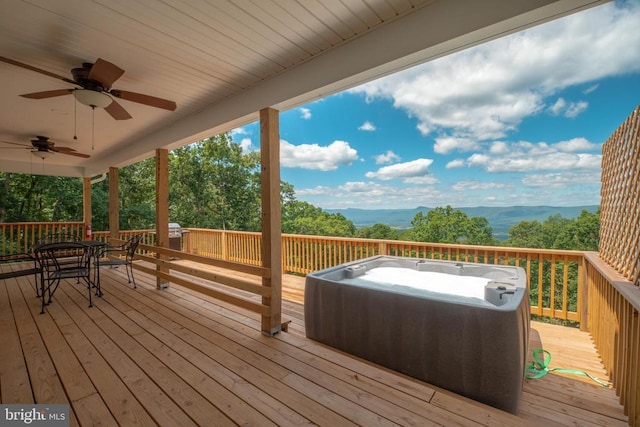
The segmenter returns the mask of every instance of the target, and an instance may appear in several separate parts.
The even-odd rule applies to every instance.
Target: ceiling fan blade
[[[58,147],[57,146],[53,146],[48,149],[51,151],[57,152],[61,154],[71,155],[73,156],[85,158],[89,158],[91,156],[89,155],[77,152],[76,150],[70,147],[66,147],[62,146]]]
[[[58,75],[54,73],[31,66],[2,56],[0,56],[0,61],[13,65],[32,71],[37,72],[44,75],[58,79],[71,84],[77,85],[76,82],[68,78]]]
[[[106,112],[110,114],[115,120],[125,120],[133,118],[120,104],[113,100],[110,105],[104,108]]]
[[[100,82],[106,90],[110,89],[113,83],[123,75],[125,71],[113,64],[100,58],[99,57],[92,67],[89,73],[89,79]]]
[[[55,146],[51,148],[49,148],[53,151],[64,153],[71,152],[75,152],[76,150],[70,147],[61,147]]]
[[[70,155],[83,158],[88,158],[91,156],[89,155],[78,152],[74,151],[76,150],[70,151],[63,150],[65,151],[53,150],[58,152],[61,154]]]
[[[8,141],[0,140],[0,142],[17,146],[23,148],[33,148],[31,147],[33,146],[29,145],[18,143]],[[16,148],[14,147],[0,147],[1,148]]]
[[[158,108],[174,111],[177,107],[175,102],[151,96],[127,91],[117,90],[113,90],[108,93],[118,98],[134,102],[139,103]]]
[[[72,93],[74,89],[61,89],[59,90],[46,91],[19,95],[22,97],[33,99],[41,99],[67,95]]]

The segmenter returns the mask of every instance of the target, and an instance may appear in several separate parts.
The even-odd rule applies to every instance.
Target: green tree
[[[260,230],[261,226],[260,205],[260,177],[259,173],[260,163],[259,152],[243,154],[240,146],[232,142],[230,134],[222,134],[173,151],[170,157],[170,193],[171,219],[183,226],[252,231]]]
[[[417,213],[412,221],[412,229],[409,234],[410,239],[414,241],[441,243],[455,243],[475,245],[492,245],[497,244],[497,240],[492,236],[492,228],[490,227],[486,218],[478,217],[469,218],[463,211],[449,207],[438,207],[430,211],[425,215],[421,212]]]
[[[306,202],[293,200],[283,205],[282,218],[282,227],[283,233],[294,234],[331,236],[350,237],[355,234],[355,224],[339,213],[331,214]]]
[[[155,227],[155,158],[149,158],[123,168],[119,172],[119,200],[120,206],[119,223],[120,229],[126,230],[143,229]]]
[[[509,238],[504,242],[504,246],[550,249],[585,250],[590,251],[597,251],[599,242],[599,227],[600,209],[594,213],[583,210],[576,219],[563,218],[560,214],[551,215],[544,222],[534,221],[523,221],[509,229]]]
[[[543,248],[545,243],[543,236],[542,224],[536,220],[531,221],[522,221],[509,229],[509,238],[504,241],[504,246],[527,248]]]
[[[596,213],[591,213],[586,210],[582,210],[578,218],[567,223],[566,227],[562,229],[555,241],[555,247],[566,249],[590,251],[597,251],[599,243],[600,210],[598,209]]]
[[[82,221],[82,204],[77,201],[82,199],[82,181],[78,178],[5,173],[0,172],[0,200],[2,204],[0,210],[0,221],[7,222],[48,221]]]
[[[378,223],[370,227],[362,227],[356,231],[355,236],[361,238],[377,239],[386,240],[398,240],[399,236],[397,232],[387,225]]]

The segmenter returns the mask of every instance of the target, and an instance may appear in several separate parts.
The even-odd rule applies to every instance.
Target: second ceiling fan
[[[115,120],[123,120],[130,119],[131,115],[113,98],[117,98],[172,111],[176,110],[176,103],[162,98],[112,88],[113,83],[124,74],[124,70],[105,60],[98,58],[95,63],[83,63],[81,67],[70,70],[73,80],[45,70],[4,57],[0,56],[0,61],[49,76],[80,87],[73,89],[62,89],[24,94],[19,96],[34,99],[42,99],[73,94],[78,101],[93,108],[104,108]]]

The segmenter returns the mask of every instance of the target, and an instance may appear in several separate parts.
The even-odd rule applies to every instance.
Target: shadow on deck
[[[628,425],[614,390],[602,388],[582,377],[550,374],[539,380],[526,382],[517,417],[369,363],[304,338],[302,295],[303,279],[286,275],[283,296],[283,318],[291,321],[288,331],[271,338],[261,335],[258,316],[176,286],[157,292],[154,278],[136,271],[138,287],[135,291],[127,282],[124,270],[103,270],[102,281],[103,299],[96,298],[93,308],[88,308],[86,292],[73,282],[62,284],[45,314],[41,315],[30,276],[0,281],[0,394],[2,403],[71,403],[71,425],[239,425],[416,425]],[[531,349],[542,346],[553,354],[552,366],[585,370],[596,377],[607,378],[588,334],[577,330],[532,322]]]

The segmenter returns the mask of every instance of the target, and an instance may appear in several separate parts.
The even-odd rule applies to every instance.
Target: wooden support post
[[[577,309],[579,317],[580,326],[580,330],[587,332],[589,331],[588,317],[589,311],[589,280],[587,262],[584,256],[583,256],[579,266],[578,275],[578,300]]]
[[[169,248],[169,205],[168,160],[168,150],[164,149],[156,149],[156,223],[155,227],[156,231],[156,245],[165,248]],[[163,289],[168,287],[168,283],[158,275],[156,281],[157,289]],[[164,273],[168,273],[168,269],[164,266],[157,266],[156,270]],[[158,255],[156,256],[161,259],[168,259],[167,255]]]
[[[270,307],[269,315],[262,315],[261,327],[262,333],[271,336],[282,330],[281,314],[282,298],[282,246],[281,223],[280,186],[280,172],[279,155],[280,151],[279,134],[279,112],[271,108],[266,108],[260,111],[261,157],[261,187],[262,209],[262,265],[270,270],[270,276],[262,279],[263,286],[271,287],[271,297],[263,297],[262,303]]]
[[[84,234],[86,236],[86,227],[90,226],[92,221],[92,204],[91,181],[91,177],[83,177],[83,220],[85,229]]]
[[[110,167],[108,175],[109,189],[109,239],[119,239],[119,188],[118,184],[119,178],[119,172],[118,168]]]

